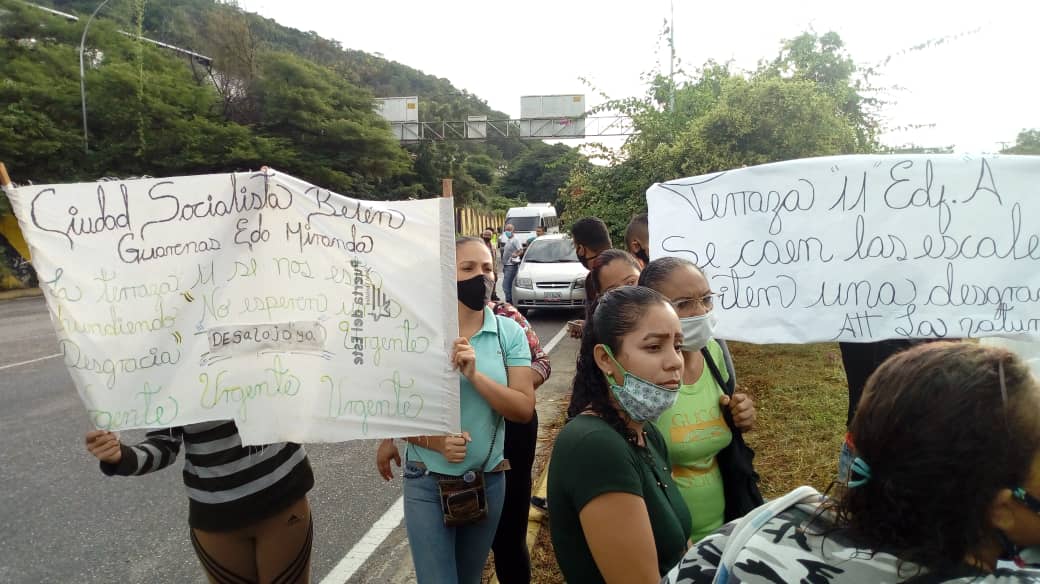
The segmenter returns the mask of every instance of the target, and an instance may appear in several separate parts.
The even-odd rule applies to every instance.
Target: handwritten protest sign
[[[348,198],[274,171],[265,172],[22,187],[9,193],[41,281],[59,338],[59,349],[95,426],[110,429],[174,426],[209,420],[235,419],[248,445],[279,441],[338,441],[367,437],[442,434],[459,430],[459,382],[447,358],[458,329],[451,199],[375,203]]]
[[[1016,156],[985,157],[864,155],[797,160],[705,175],[653,185],[647,192],[652,258],[673,255],[691,260],[704,269],[718,298],[719,337],[761,343],[839,341],[862,342],[892,338],[1040,337],[1040,157]]]

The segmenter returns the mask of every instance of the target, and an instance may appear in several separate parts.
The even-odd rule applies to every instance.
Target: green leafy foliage
[[[1015,145],[1005,149],[1001,152],[1008,154],[1017,154],[1040,155],[1040,129],[1023,130],[1018,134]]]
[[[548,145],[539,142],[538,145],[517,157],[511,164],[501,183],[501,192],[507,196],[512,197],[524,196],[530,202],[555,202],[559,189],[563,187],[575,166],[583,157],[575,150],[562,144]]]
[[[344,49],[338,42],[289,28],[241,9],[233,2],[210,0],[111,0],[91,24],[87,42],[85,79],[90,150],[84,153],[80,104],[78,48],[86,17],[97,7],[97,0],[61,0],[41,3],[82,17],[77,23],[13,0],[0,0],[0,155],[20,182],[60,182],[95,179],[100,176],[155,176],[243,170],[269,165],[345,194],[368,198],[402,199],[440,194],[442,177],[453,178],[457,204],[488,208],[502,206],[502,177],[525,153],[550,148],[539,142],[493,136],[482,142],[443,142],[401,146],[372,108],[373,97],[420,95],[420,118],[426,121],[456,121],[477,113],[499,120],[508,116],[490,109],[484,101],[442,79],[361,51]],[[123,29],[204,54],[214,59],[212,68],[123,34]],[[530,175],[530,184],[513,181],[512,206],[519,193],[544,190],[540,175]]]
[[[523,154],[541,147],[543,143],[493,135],[481,142],[438,142],[402,147],[382,139],[387,126],[371,116],[371,97],[420,96],[419,119],[432,122],[465,120],[467,115],[485,115],[492,120],[507,119],[507,114],[493,110],[481,99],[443,79],[372,54],[345,48],[338,42],[287,27],[256,14],[243,12],[234,1],[196,0],[175,0],[146,3],[143,31],[152,38],[200,52],[214,58],[214,72],[208,77],[218,96],[217,105],[209,104],[224,120],[249,126],[253,132],[277,140],[277,156],[264,161],[346,193],[366,192],[369,197],[404,198],[439,192],[441,178],[454,178],[456,201],[459,205],[489,206],[492,198],[500,195],[501,173]],[[112,0],[103,15],[128,31],[134,25],[133,0]],[[55,9],[87,15],[96,7],[96,0],[57,0],[50,3]],[[280,74],[298,84],[282,91],[278,87]],[[346,91],[343,99],[329,101],[329,88]]]
[[[735,73],[726,66],[709,60],[694,77],[675,87],[675,110],[668,108],[672,88],[670,80],[659,74],[650,77],[646,97],[617,100],[603,107],[631,115],[639,133],[628,140],[618,153],[606,153],[607,166],[578,163],[572,171],[561,198],[566,223],[587,215],[599,216],[609,225],[616,240],[620,240],[631,215],[646,211],[645,191],[653,183],[722,170],[798,158],[874,151],[877,125],[868,103],[861,99],[852,76],[855,69],[837,34],[818,35],[807,33],[784,43],[777,58],[752,73]]]

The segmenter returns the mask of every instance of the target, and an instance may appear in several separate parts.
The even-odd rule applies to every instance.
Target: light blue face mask
[[[669,389],[651,382],[626,371],[616,360],[610,348],[605,345],[600,345],[623,376],[623,385],[617,385],[610,375],[606,376],[612,391],[619,404],[632,420],[638,422],[651,422],[659,418],[661,414],[673,406],[678,398],[678,390]]]

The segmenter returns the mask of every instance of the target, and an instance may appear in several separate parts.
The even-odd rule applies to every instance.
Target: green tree
[[[530,202],[548,202],[555,203],[560,189],[567,181],[575,165],[583,158],[577,150],[562,144],[548,145],[540,142],[511,162],[501,184],[501,192],[508,197],[525,196]]]
[[[1001,152],[1008,154],[1017,154],[1040,155],[1040,129],[1030,129],[1026,130],[1022,130],[1018,135],[1014,146],[1005,149]]]
[[[632,214],[646,211],[645,190],[656,182],[744,166],[814,156],[868,152],[874,149],[873,135],[876,124],[869,108],[860,100],[851,74],[854,69],[837,35],[829,33],[820,37],[810,33],[784,43],[778,58],[751,74],[735,74],[727,66],[709,60],[693,78],[676,86],[674,110],[669,105],[671,82],[659,74],[651,76],[645,97],[614,101],[606,107],[631,115],[638,133],[627,141],[618,155],[607,156],[608,166],[576,164],[564,189],[565,223],[590,214],[603,218],[619,241]]]
[[[843,41],[837,33],[830,32],[820,35],[810,31],[784,42],[779,55],[770,65],[762,67],[761,74],[773,74],[786,78],[809,81],[836,99],[839,110],[857,130],[858,149],[868,152],[876,147],[878,124],[870,109],[876,104],[876,99],[863,97],[862,93],[866,88],[868,72],[858,70],[854,62],[845,49]]]
[[[341,193],[369,198],[377,196],[379,183],[383,179],[408,171],[409,159],[389,132],[387,124],[374,113],[371,94],[351,84],[328,69],[303,60],[289,53],[264,53],[258,75],[251,88],[260,113],[257,128],[261,134],[284,141],[285,148],[272,156],[271,163],[292,174]]]

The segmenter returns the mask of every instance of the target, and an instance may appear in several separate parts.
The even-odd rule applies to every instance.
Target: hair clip
[[[850,469],[862,478],[848,481],[848,488],[854,488],[865,485],[872,477],[870,465],[862,458],[858,456],[854,458]]]

